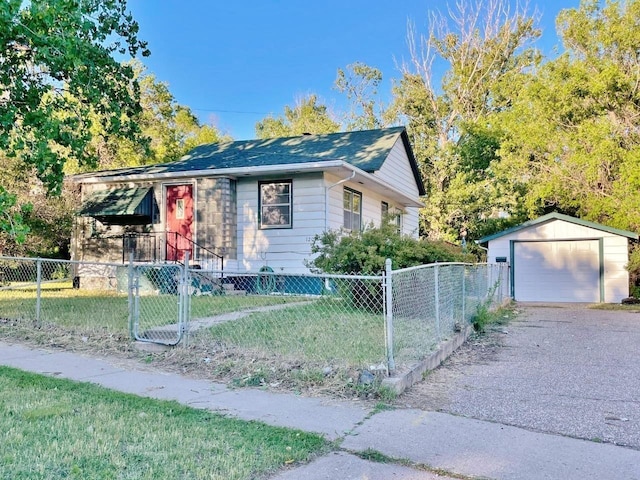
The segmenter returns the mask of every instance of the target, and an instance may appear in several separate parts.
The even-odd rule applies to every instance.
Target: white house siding
[[[237,183],[238,245],[238,269],[254,272],[266,264],[277,272],[294,273],[306,273],[305,260],[310,258],[311,243],[314,236],[325,230],[325,190],[321,173],[305,175],[254,179],[239,179]],[[260,229],[258,223],[259,181],[278,180],[287,180],[292,179],[292,228],[274,229]]]
[[[419,197],[419,190],[415,180],[414,174],[410,166],[408,156],[401,138],[399,137],[387,158],[380,169],[373,174],[392,186],[397,190],[416,197]]]
[[[402,220],[402,233],[418,238],[418,226],[419,210],[415,207],[404,208],[399,205],[375,192],[369,190],[357,183],[347,182],[331,187],[341,180],[339,177],[328,174],[325,177],[325,184],[328,189],[328,201],[329,205],[327,219],[327,230],[334,230],[342,228],[344,223],[343,204],[343,194],[345,186],[362,194],[362,222],[363,226],[372,223],[375,225],[380,225],[382,215],[381,202],[386,201],[389,205],[390,209],[396,208],[403,211]]]
[[[620,301],[629,295],[629,276],[628,272],[625,268],[628,262],[628,239],[621,236],[609,235],[603,238],[604,258],[605,298],[604,301],[610,303],[615,303]]]
[[[344,223],[343,204],[343,192],[344,184],[336,184],[344,179],[331,174],[325,174],[325,187],[327,190],[327,199],[328,203],[327,214],[327,222],[325,230],[334,230],[342,228]],[[350,188],[360,191],[352,185]]]
[[[558,219],[553,219],[546,223],[526,228],[490,241],[488,247],[488,261],[491,263],[495,262],[497,257],[506,257],[507,261],[511,261],[510,254],[510,241],[543,240],[551,241],[558,240],[603,239],[604,277],[604,301],[608,303],[616,303],[628,295],[628,273],[625,268],[628,261],[628,239],[622,236],[596,229],[568,222]],[[515,298],[518,299],[518,288],[516,284]],[[515,268],[519,268],[516,263]]]
[[[407,207],[403,216],[402,225],[402,229],[404,234],[409,235],[415,238],[419,238],[419,209],[416,207]]]

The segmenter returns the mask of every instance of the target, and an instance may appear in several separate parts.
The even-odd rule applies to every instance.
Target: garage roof
[[[634,240],[638,240],[638,234],[628,231],[614,228],[555,212],[554,212],[532,220],[528,221],[519,225],[489,236],[483,237],[475,242],[479,244],[485,244],[490,241],[515,232],[553,220],[562,220],[571,223],[591,228],[609,233],[626,237]]]

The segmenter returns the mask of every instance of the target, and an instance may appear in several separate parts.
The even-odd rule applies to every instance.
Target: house
[[[638,235],[632,232],[612,228],[558,213],[552,213],[481,239],[477,243],[488,246],[488,262],[508,262],[510,266],[510,294],[516,301],[547,302],[598,302],[617,303],[629,295],[629,275],[625,267],[628,262],[629,240],[638,240]]]
[[[384,215],[391,215],[402,233],[418,237],[418,212],[425,189],[404,127],[330,134],[232,142],[199,146],[178,161],[162,164],[88,173],[73,176],[71,180],[80,186],[82,202],[78,210],[72,244],[73,260],[126,262],[131,253],[136,261],[181,262],[188,253],[191,262],[203,268],[242,272],[256,271],[266,265],[275,271],[296,274],[309,272],[305,261],[310,259],[313,236],[332,229],[359,230],[369,223],[379,224]]]

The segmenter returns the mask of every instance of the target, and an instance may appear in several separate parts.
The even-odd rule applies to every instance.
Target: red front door
[[[193,228],[193,185],[174,185],[166,187],[166,227],[167,233],[166,256],[167,261],[183,261],[185,252],[188,252],[191,259],[193,254],[192,248]]]

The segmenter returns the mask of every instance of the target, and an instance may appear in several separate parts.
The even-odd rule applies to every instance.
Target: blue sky
[[[296,98],[315,92],[330,109],[339,110],[344,107],[344,96],[332,88],[337,70],[357,61],[379,68],[383,72],[384,82],[380,90],[383,97],[391,98],[391,79],[401,76],[396,65],[409,58],[407,44],[407,22],[411,19],[419,33],[426,33],[428,13],[436,9],[446,11],[446,2],[438,0],[320,0],[313,1],[286,0],[129,0],[129,6],[140,27],[140,38],[148,41],[152,56],[143,60],[149,71],[168,84],[177,101],[188,106],[206,123],[212,123],[235,139],[249,139],[255,136],[255,123],[270,114],[281,115],[285,105],[293,105]],[[559,43],[555,35],[555,18],[560,9],[577,7],[580,0],[530,1],[529,9],[537,8],[544,35],[538,46],[546,55],[552,55],[552,48]]]

